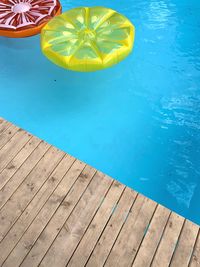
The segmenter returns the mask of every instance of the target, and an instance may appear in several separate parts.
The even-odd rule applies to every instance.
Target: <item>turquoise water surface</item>
[[[112,8],[126,15],[134,24],[136,28],[136,35],[134,51],[126,60],[114,67],[106,70],[93,73],[78,73],[64,70],[54,65],[43,56],[40,50],[40,36],[22,39],[11,39],[0,36],[0,116],[22,127],[43,139],[115,178],[140,192],[184,216],[200,224],[200,69],[200,0],[125,0],[63,1],[63,11],[78,6],[92,6],[101,5]]]

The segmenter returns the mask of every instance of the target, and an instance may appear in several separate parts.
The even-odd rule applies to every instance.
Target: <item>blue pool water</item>
[[[126,15],[134,24],[136,28],[136,37],[134,51],[126,60],[114,67],[106,70],[93,73],[78,73],[64,70],[50,63],[40,52],[39,36],[23,39],[11,39],[0,37],[0,115],[45,140],[106,173],[140,192],[188,218],[200,224],[200,69],[200,0],[194,0],[117,0],[113,1],[109,0],[80,1],[62,0],[63,10],[79,6],[103,5],[114,9]]]

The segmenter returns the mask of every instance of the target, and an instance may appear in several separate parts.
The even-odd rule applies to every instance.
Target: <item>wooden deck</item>
[[[130,189],[100,172],[44,142],[4,120],[0,118],[0,266],[14,267],[18,266],[29,267],[33,266],[52,267],[70,266],[76,267],[83,266],[96,267],[100,266],[119,267],[131,266],[138,267],[159,266],[163,267],[167,266],[180,267],[188,266],[193,267],[200,266],[200,244],[199,227],[184,218]]]

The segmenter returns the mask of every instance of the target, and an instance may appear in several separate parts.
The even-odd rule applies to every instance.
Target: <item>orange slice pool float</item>
[[[10,37],[25,37],[34,35],[38,34],[47,22],[55,16],[61,14],[61,3],[57,0],[0,0],[0,35]]]

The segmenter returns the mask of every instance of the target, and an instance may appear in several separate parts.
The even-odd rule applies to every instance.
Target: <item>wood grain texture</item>
[[[199,227],[175,213],[105,175],[95,169],[37,138],[16,126],[0,118],[0,266],[9,267],[13,266],[32,267],[70,267],[131,267],[165,267],[169,266],[176,267],[200,267],[200,244]]]

